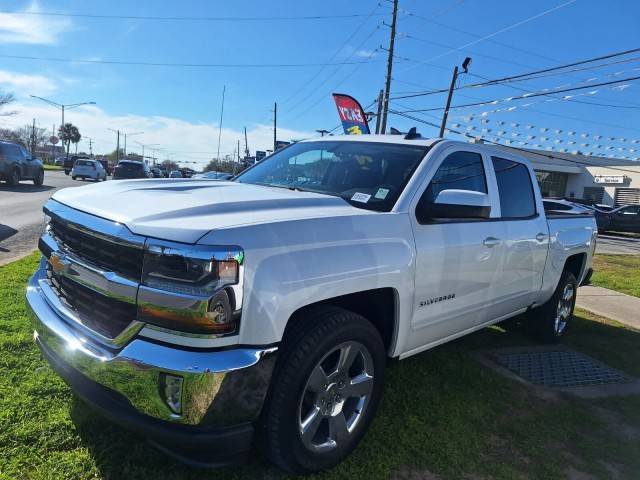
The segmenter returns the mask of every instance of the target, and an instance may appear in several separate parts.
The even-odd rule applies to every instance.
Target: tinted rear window
[[[143,166],[141,164],[127,163],[122,163],[117,166],[117,170],[124,173],[127,172],[135,173],[139,173],[143,170]]]
[[[93,162],[84,160],[77,160],[75,163],[76,166],[93,166]]]
[[[533,216],[536,212],[535,201],[531,179],[528,168],[524,164],[497,157],[492,157],[493,164],[496,176],[499,192],[502,218],[524,218]]]

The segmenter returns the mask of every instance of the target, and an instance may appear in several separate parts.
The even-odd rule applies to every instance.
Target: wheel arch
[[[563,272],[568,271],[572,273],[575,277],[577,282],[579,283],[586,264],[587,253],[582,252],[569,256],[566,260],[563,268]]]
[[[394,349],[397,338],[398,320],[398,293],[395,288],[385,287],[346,294],[340,296],[329,298],[303,306],[292,313],[288,320],[282,337],[283,341],[295,330],[295,326],[305,318],[305,313],[320,306],[335,306],[359,314],[373,324],[378,331],[383,341],[387,355],[391,355]]]

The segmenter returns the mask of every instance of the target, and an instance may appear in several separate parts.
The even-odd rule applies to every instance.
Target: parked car
[[[563,199],[573,203],[575,203],[589,207],[593,207],[606,212],[610,211],[615,208],[609,205],[594,202],[591,200],[587,200],[568,197]]]
[[[71,172],[72,179],[75,180],[78,178],[85,180],[89,178],[95,181],[107,181],[107,172],[100,161],[89,159],[80,159],[75,162]]]
[[[402,359],[522,313],[539,339],[554,343],[570,330],[577,288],[590,277],[597,229],[593,216],[585,212],[547,217],[533,168],[527,158],[483,144],[386,135],[328,137],[298,142],[272,154],[231,181],[200,184],[109,182],[86,189],[58,190],[43,208],[50,221],[39,243],[43,258],[25,294],[33,316],[35,341],[54,368],[84,400],[116,422],[149,438],[164,450],[203,467],[246,458],[257,430],[268,458],[289,472],[306,473],[331,468],[350,454],[368,430],[382,395],[387,358]]]
[[[108,160],[98,160],[102,166],[105,170],[108,176],[110,176],[113,174],[114,168],[112,164],[110,164]]]
[[[182,172],[178,170],[174,170],[170,172],[169,177],[170,178],[183,178]]]
[[[5,181],[12,186],[18,185],[21,180],[32,180],[35,185],[42,186],[44,179],[44,167],[41,160],[33,156],[20,145],[12,142],[4,141],[0,141],[0,179]]]
[[[235,176],[229,173],[221,172],[215,172],[211,171],[193,175],[191,178],[198,179],[221,180],[229,180]]]
[[[591,205],[585,204],[581,204],[566,200],[556,199],[543,199],[545,211],[552,212],[556,215],[566,213],[584,213],[591,214],[595,217],[599,233],[603,233],[610,227],[611,221],[611,216],[610,212],[604,211]]]
[[[152,178],[152,175],[148,166],[145,162],[129,160],[121,160],[116,167],[114,171],[113,178],[114,180],[123,179]]]
[[[155,167],[150,170],[153,177],[154,178],[162,178],[163,176],[162,172],[159,168]]]
[[[63,163],[63,168],[66,175],[69,175],[76,161],[80,159],[90,159],[90,157],[86,155],[72,155],[67,158],[66,156]]]
[[[57,166],[63,166],[65,158],[66,157],[57,157],[54,162],[54,165]]]
[[[628,205],[617,208],[610,212],[611,218],[611,222],[607,230],[622,232],[640,233],[640,205]]]

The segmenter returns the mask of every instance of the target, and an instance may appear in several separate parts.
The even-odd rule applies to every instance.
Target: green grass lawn
[[[637,478],[640,471],[640,395],[593,401],[582,400],[557,393],[548,394],[503,377],[480,365],[471,357],[474,350],[529,344],[515,321],[505,325],[493,327],[403,361],[390,363],[383,401],[371,429],[361,445],[348,460],[331,471],[314,477],[332,479],[440,478],[444,479],[511,478],[561,479],[573,474],[577,478]],[[27,321],[23,297],[25,282],[37,264],[36,254],[0,269],[0,474],[5,479],[275,479],[287,477],[255,454],[248,465],[208,471],[189,469],[146,444],[143,439],[105,421],[81,403],[43,361],[32,341],[32,332]],[[570,345],[632,375],[640,375],[640,333],[580,311],[571,336]]]
[[[636,255],[609,255],[599,254],[594,256],[593,263],[594,273],[592,277],[592,284],[621,292],[633,296],[640,297],[640,256]]]
[[[44,164],[44,170],[53,170],[57,171],[62,169],[62,167],[60,166],[52,165],[48,164]]]

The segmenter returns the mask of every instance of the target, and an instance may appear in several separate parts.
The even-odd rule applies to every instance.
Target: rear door
[[[613,230],[618,229],[624,232],[640,232],[640,205],[633,205],[631,206],[623,207],[614,214],[613,223]]]
[[[495,299],[489,310],[489,320],[505,316],[531,305],[541,287],[543,273],[546,260],[549,241],[547,220],[543,213],[542,202],[538,191],[534,186],[535,174],[529,166],[514,159],[493,155],[491,161],[500,200],[500,212],[499,219],[502,229],[504,254],[495,283]]]
[[[503,255],[503,247],[499,223],[488,219],[441,219],[420,223],[415,214],[416,207],[421,199],[433,200],[440,191],[447,189],[469,190],[489,194],[492,207],[492,216],[499,211],[498,199],[487,174],[491,167],[481,148],[470,145],[465,147],[453,146],[446,149],[434,160],[433,174],[428,174],[425,183],[410,209],[416,248],[415,299],[412,323],[412,334],[409,340],[409,349],[426,345],[475,327],[485,317],[487,308],[493,303],[494,289]]]

